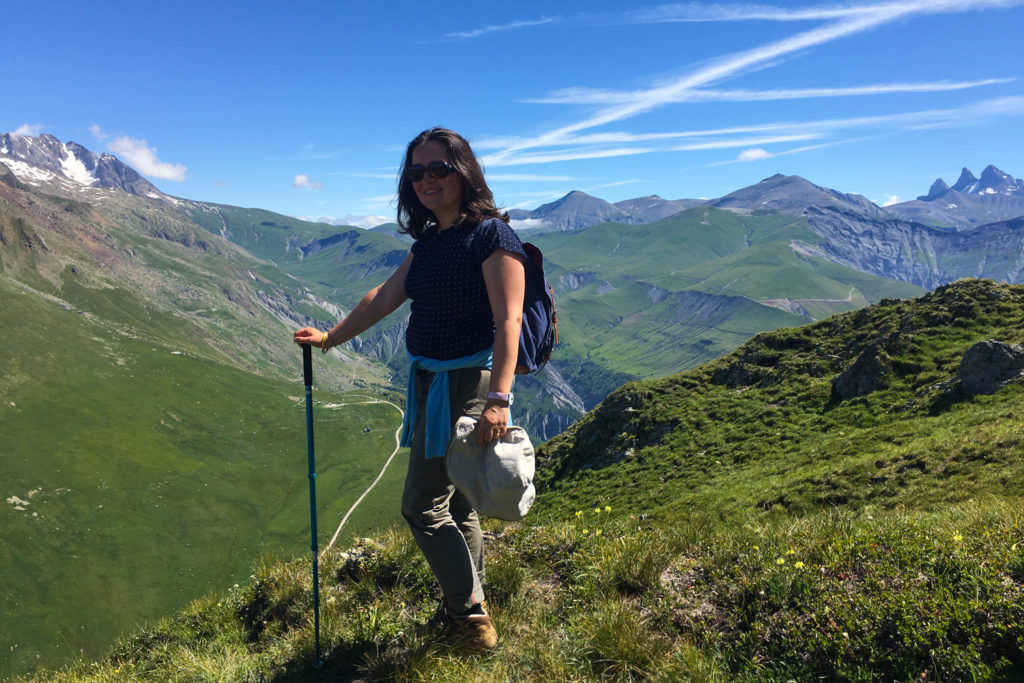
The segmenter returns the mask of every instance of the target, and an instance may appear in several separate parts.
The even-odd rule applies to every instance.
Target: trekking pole
[[[308,469],[312,548],[312,568],[314,603],[315,653],[315,667],[321,666],[319,626],[318,550],[315,482],[316,478],[314,448],[312,409],[312,354],[310,345],[302,345],[305,392],[308,454]]]

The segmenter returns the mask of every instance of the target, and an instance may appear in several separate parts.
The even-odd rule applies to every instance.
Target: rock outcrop
[[[1024,346],[1008,344],[994,340],[985,340],[974,345],[965,352],[959,368],[958,375],[964,390],[971,395],[993,393],[1008,383],[1024,376]]]

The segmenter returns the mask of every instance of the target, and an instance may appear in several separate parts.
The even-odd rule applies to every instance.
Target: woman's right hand
[[[296,331],[293,338],[296,344],[301,345],[320,346],[325,333],[312,327],[306,327]]]

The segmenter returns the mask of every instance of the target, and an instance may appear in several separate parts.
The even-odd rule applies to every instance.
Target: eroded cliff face
[[[818,245],[804,245],[810,251],[830,260],[871,274],[913,283],[929,290],[967,276],[1019,283],[1024,272],[1024,217],[978,227],[971,231],[953,232],[898,219],[878,220],[850,210],[812,206],[805,211],[809,227],[824,239]]]

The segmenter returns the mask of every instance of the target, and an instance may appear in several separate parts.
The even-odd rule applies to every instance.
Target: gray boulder
[[[886,377],[891,368],[886,356],[877,345],[873,344],[864,349],[856,361],[833,381],[832,388],[832,400],[845,400],[869,394],[884,387],[886,382]]]
[[[966,392],[972,395],[993,393],[1009,382],[1024,376],[1024,346],[1008,344],[994,340],[985,340],[974,345],[965,352],[959,368],[958,375]]]

